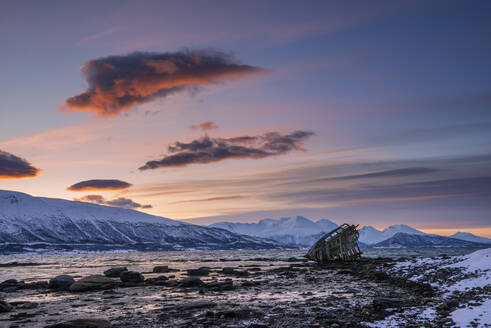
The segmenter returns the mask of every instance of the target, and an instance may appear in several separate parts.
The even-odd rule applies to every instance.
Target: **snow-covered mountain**
[[[453,238],[468,241],[474,242],[487,244],[491,244],[491,239],[474,235],[475,234],[464,232],[458,232],[454,234],[449,237]]]
[[[416,235],[424,235],[426,234],[409,226],[402,224],[398,225],[394,225],[390,226],[383,230],[378,230],[371,226],[365,226],[360,229],[359,234],[359,241],[365,244],[375,244],[385,240],[392,237],[397,233],[404,233]]]
[[[371,247],[390,248],[404,248],[427,247],[485,247],[489,245],[447,237],[435,235],[407,234],[409,233],[398,232],[390,238],[378,243],[371,245]]]
[[[323,233],[327,233],[339,226],[337,224],[327,219],[319,220],[315,222],[302,216],[274,219],[269,218],[263,219],[256,223],[246,223],[220,222],[211,224],[210,227],[222,228],[236,233],[271,239],[283,244],[294,244],[306,246],[310,246],[321,237]]]
[[[198,226],[151,215],[137,211],[68,200],[34,197],[23,193],[0,190],[0,254],[12,252],[24,252],[30,250],[73,250],[77,249],[92,250],[128,249],[151,250],[217,249],[241,249],[246,248],[253,249],[274,248],[278,246],[275,242],[250,236],[242,235],[218,228]]]

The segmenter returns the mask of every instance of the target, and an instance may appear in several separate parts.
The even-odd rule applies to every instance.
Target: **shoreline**
[[[452,326],[453,314],[460,307],[478,303],[485,304],[489,299],[490,285],[479,286],[469,291],[464,290],[449,296],[444,283],[453,277],[456,283],[483,276],[468,273],[457,265],[450,270],[446,266],[455,264],[476,253],[490,253],[489,248],[465,256],[453,257],[446,256],[430,259],[367,259],[351,262],[334,262],[327,266],[320,266],[310,261],[294,258],[278,260],[274,258],[234,259],[233,267],[227,267],[228,262],[202,262],[209,268],[199,273],[178,268],[169,272],[142,272],[145,281],[122,282],[119,278],[105,278],[111,280],[91,290],[77,292],[49,289],[46,282],[0,284],[0,298],[12,305],[9,312],[0,313],[0,327],[46,327],[71,319],[96,317],[109,322],[113,328],[146,327],[276,327],[397,327],[398,323],[409,322],[425,327]],[[74,280],[79,281],[84,277],[75,275]]]

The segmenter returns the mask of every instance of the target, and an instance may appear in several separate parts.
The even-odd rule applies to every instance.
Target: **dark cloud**
[[[271,132],[258,136],[245,136],[234,138],[213,138],[206,136],[188,143],[177,142],[168,147],[168,153],[162,160],[150,161],[138,169],[143,170],[165,167],[182,167],[194,164],[202,164],[216,162],[228,159],[260,159],[285,154],[293,150],[303,150],[302,145],[305,140],[315,133],[308,131],[296,131],[289,134],[283,134],[276,132]]]
[[[190,125],[188,128],[191,130],[196,130],[209,131],[215,129],[219,128],[218,127],[214,122],[208,121],[197,125]]]
[[[325,178],[323,179],[318,179],[315,181],[325,181],[348,180],[353,180],[373,178],[392,177],[404,177],[413,175],[426,174],[441,171],[438,169],[422,167],[415,167],[413,168],[404,168],[391,170],[381,171],[371,173],[352,175]]]
[[[230,54],[215,50],[187,50],[182,52],[166,53],[137,52],[126,55],[104,57],[86,62],[81,69],[88,83],[88,90],[67,99],[63,111],[91,111],[102,117],[113,116],[156,98],[162,98],[174,93],[186,90],[194,92],[201,86],[243,77],[250,74],[262,72],[261,68],[241,64]]]
[[[127,209],[138,209],[136,208],[145,209],[152,208],[152,205],[144,205],[137,203],[130,199],[121,197],[111,200],[106,200],[103,196],[99,195],[87,195],[80,198],[74,198],[75,201],[88,202],[97,204],[102,205],[106,205],[115,207],[119,207]]]
[[[28,162],[25,160],[10,153],[6,152],[0,150],[0,179],[25,178],[30,177],[34,177],[41,171],[34,167]]]
[[[125,189],[131,186],[131,184],[120,180],[110,179],[109,180],[103,179],[96,179],[90,180],[80,182],[72,185],[66,190],[75,191],[99,190],[118,190]]]
[[[148,208],[152,208],[152,206],[150,205],[143,205],[135,202],[130,199],[121,197],[116,199],[109,201],[106,202],[107,205],[126,208],[131,209],[136,208],[140,208],[144,209]]]

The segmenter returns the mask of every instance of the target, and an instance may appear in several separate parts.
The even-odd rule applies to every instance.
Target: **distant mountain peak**
[[[456,233],[450,236],[450,237],[458,239],[463,240],[481,243],[490,244],[491,244],[491,239],[489,238],[478,236],[468,232],[456,232]]]
[[[226,229],[238,233],[254,236],[272,239],[282,243],[309,246],[324,234],[334,229],[339,225],[327,219],[322,219],[315,222],[303,216],[294,216],[290,217],[284,217],[277,219],[268,218],[260,220],[256,223],[250,223],[218,222],[209,226]]]

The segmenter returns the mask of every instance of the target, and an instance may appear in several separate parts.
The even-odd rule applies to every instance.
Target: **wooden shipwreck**
[[[357,243],[359,236],[358,225],[350,225],[345,223],[321,237],[311,248],[305,256],[307,258],[322,264],[335,260],[354,260],[360,258],[362,253]]]

